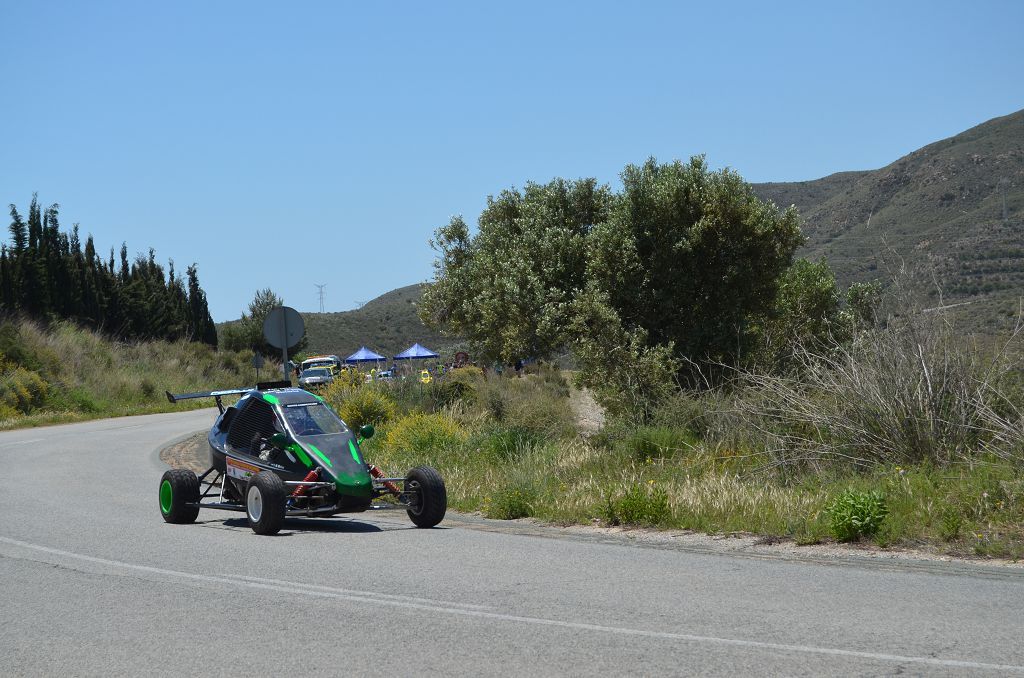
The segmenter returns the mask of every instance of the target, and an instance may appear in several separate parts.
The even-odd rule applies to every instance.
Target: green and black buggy
[[[373,426],[364,426],[356,435],[318,395],[290,386],[289,382],[270,382],[256,387],[174,395],[166,393],[171,403],[186,399],[213,397],[221,413],[209,431],[210,467],[199,476],[185,468],[165,471],[159,485],[159,503],[162,516],[169,523],[194,523],[201,508],[245,512],[251,529],[258,534],[271,535],[280,531],[286,517],[322,517],[387,508],[404,508],[415,526],[428,529],[443,521],[448,502],[443,479],[435,469],[427,466],[414,467],[402,478],[388,476],[364,460],[359,443],[373,435]],[[224,407],[223,396],[242,396],[233,406]]]

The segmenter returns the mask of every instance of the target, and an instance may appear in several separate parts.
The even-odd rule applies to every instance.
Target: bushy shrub
[[[340,370],[335,374],[333,383],[343,388],[355,388],[365,384],[365,377],[359,370],[349,367]]]
[[[877,533],[888,513],[884,496],[876,491],[863,492],[850,489],[844,492],[834,499],[827,507],[830,520],[830,532],[840,542],[852,541],[864,536],[870,536]]]
[[[80,387],[70,389],[62,395],[62,400],[70,404],[69,409],[80,412],[92,414],[97,413],[103,410],[105,405],[102,401],[97,399],[92,392]]]
[[[686,431],[663,426],[659,427],[651,426],[638,428],[627,440],[627,445],[632,457],[640,462],[657,459],[669,459],[679,454],[683,454],[694,447],[695,441]]]
[[[416,375],[408,376],[377,384],[376,387],[383,388],[398,405],[400,411],[413,411],[436,412],[458,403],[472,404],[476,402],[478,386],[483,380],[482,372],[477,368],[460,368],[445,373],[443,377],[436,378],[427,384],[421,383]]]
[[[487,413],[497,422],[503,422],[508,408],[507,399],[503,392],[497,388],[489,388],[485,395],[484,404]]]
[[[963,515],[953,507],[948,507],[942,512],[939,531],[939,535],[943,540],[948,542],[956,539],[960,536],[964,523]]]
[[[20,413],[2,402],[0,402],[0,422],[4,422],[16,419],[22,416]]]
[[[484,376],[484,372],[481,368],[474,366],[467,366],[454,369],[447,373],[445,378],[470,382],[482,379]]]
[[[537,366],[535,373],[543,385],[544,389],[552,395],[562,398],[569,398],[570,390],[569,384],[562,371],[553,365],[544,363]]]
[[[557,389],[548,388],[541,379],[532,377],[519,379],[490,378],[480,385],[477,401],[479,405],[494,421],[508,427],[514,427],[530,432],[540,438],[558,438],[575,434],[574,418],[567,397],[557,395]]]
[[[349,427],[356,430],[367,424],[378,426],[386,424],[395,417],[397,410],[395,402],[388,396],[373,386],[367,386],[343,391],[335,390],[328,391],[333,400],[329,401]]]
[[[431,388],[435,384],[424,385],[416,379],[410,377],[397,379],[391,381],[378,384],[396,403],[400,412],[423,411],[434,411],[433,400],[431,393]]]
[[[669,427],[688,431],[698,438],[703,437],[709,428],[709,422],[707,421],[708,399],[715,392],[709,391],[699,395],[689,391],[678,391],[660,402],[652,415],[651,426]]]
[[[240,358],[240,354],[225,351],[218,354],[220,369],[232,375],[240,375],[244,372],[245,368]]]
[[[48,385],[39,374],[22,367],[18,367],[4,375],[0,381],[0,402],[11,410],[27,414],[40,407],[45,403],[48,391]]]
[[[483,454],[497,460],[505,461],[512,460],[533,449],[540,441],[539,436],[533,431],[516,426],[490,425],[482,431],[475,447]]]
[[[465,433],[458,424],[446,416],[439,414],[412,413],[395,421],[389,428],[384,440],[388,448],[419,452],[431,452],[459,444],[465,440]]]
[[[606,499],[605,516],[606,521],[614,525],[645,525],[649,526],[661,524],[669,518],[671,513],[666,492],[660,488],[649,485],[645,486],[638,484],[632,486],[621,496],[617,498],[610,498]]]
[[[475,388],[470,384],[465,381],[459,380],[446,380],[431,383],[432,389],[431,395],[434,402],[434,408],[438,409],[446,407],[456,402],[462,401],[467,402],[472,402],[475,397]]]
[[[496,519],[509,520],[534,516],[534,506],[536,502],[536,493],[531,485],[520,483],[512,483],[498,489],[486,504],[484,512],[487,517]]]
[[[52,377],[60,372],[61,358],[57,353],[44,343],[46,333],[37,325],[29,321],[23,322],[19,325],[9,321],[0,322],[0,358],[25,369],[37,373],[46,378]]]

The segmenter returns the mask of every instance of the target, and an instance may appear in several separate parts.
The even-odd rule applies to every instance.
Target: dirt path
[[[599,431],[604,424],[605,418],[604,411],[594,398],[592,393],[587,389],[571,388],[569,402],[576,419],[581,434],[588,437]]]

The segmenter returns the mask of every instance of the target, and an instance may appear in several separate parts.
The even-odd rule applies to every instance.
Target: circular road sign
[[[282,306],[273,308],[265,319],[263,325],[263,331],[264,337],[269,344],[277,348],[286,349],[296,345],[304,335],[304,322],[300,314],[294,308]]]

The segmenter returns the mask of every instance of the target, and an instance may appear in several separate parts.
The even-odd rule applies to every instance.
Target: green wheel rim
[[[170,513],[172,505],[172,488],[169,480],[165,480],[161,483],[160,490],[160,504],[162,512],[166,514]]]

